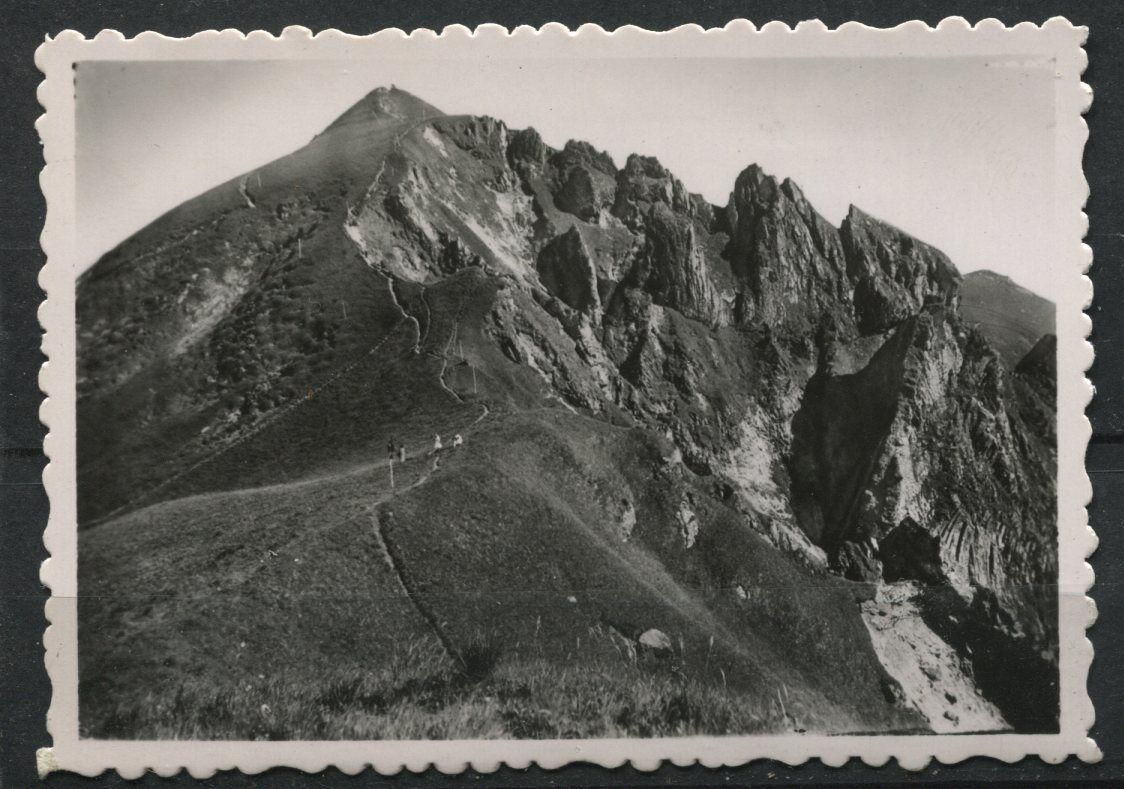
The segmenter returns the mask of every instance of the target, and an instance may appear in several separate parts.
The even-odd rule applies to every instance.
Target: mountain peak
[[[368,125],[383,125],[417,121],[445,115],[441,111],[410,93],[395,87],[392,83],[389,87],[381,86],[371,91],[337,118],[324,132],[330,132],[343,127],[361,124]]]
[[[989,270],[976,270],[966,275],[961,286],[961,312],[970,324],[975,325],[1010,368],[1014,370],[1021,361],[1044,336],[1053,334],[1056,330],[1055,321],[1056,307],[1053,302],[1023,287],[1008,276]]]
[[[756,162],[752,162],[743,169],[740,176],[751,177],[755,180],[759,181],[764,179],[770,177],[765,171],[760,164]]]
[[[770,203],[776,199],[778,194],[779,184],[776,178],[768,173],[758,163],[752,163],[741,171],[735,180],[734,195],[739,196],[741,201],[746,203],[757,202]]]
[[[986,283],[994,287],[1002,287],[1029,294],[1038,298],[1042,298],[1026,288],[1010,277],[1004,274],[988,269],[978,269],[965,275],[965,280],[970,279],[981,284]]]

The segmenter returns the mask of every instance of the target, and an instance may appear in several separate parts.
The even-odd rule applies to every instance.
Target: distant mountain
[[[737,175],[727,206],[711,206],[653,158],[632,154],[622,166],[583,141],[551,149],[533,129],[513,131],[492,117],[446,116],[404,91],[377,89],[301,150],[186,202],[111,251],[78,281],[78,465],[81,717],[90,736],[337,737],[531,736],[550,737],[789,731],[871,732],[1057,729],[1054,412],[1043,358],[1017,375],[998,359],[1004,348],[970,318],[960,273],[942,252],[853,207],[838,229],[819,216],[796,185],[750,166]],[[994,299],[989,326],[1026,326],[1019,298]],[[657,629],[673,654],[651,657],[639,634]]]
[[[988,270],[979,270],[966,275],[961,286],[961,301],[960,310],[966,321],[978,329],[998,352],[1006,365],[1012,370],[1043,336],[1054,333],[1056,308],[1054,303],[1020,286],[1006,276]]]

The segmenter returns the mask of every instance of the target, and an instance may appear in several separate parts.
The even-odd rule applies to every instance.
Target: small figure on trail
[[[455,449],[460,447],[464,444],[463,437],[459,434],[455,434],[453,441],[453,448]]]
[[[406,460],[406,448],[404,444],[400,444],[398,448],[398,456],[399,462],[404,463]]]
[[[435,434],[433,448],[430,454],[435,454],[439,452],[443,449],[441,438],[439,434]]]
[[[396,441],[392,438],[387,445],[387,449],[389,476],[390,487],[392,492],[395,492],[394,469],[395,449]]]

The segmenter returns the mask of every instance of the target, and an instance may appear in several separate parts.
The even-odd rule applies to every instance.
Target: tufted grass
[[[349,740],[435,740],[465,738],[556,739],[560,738],[639,737],[773,733],[800,730],[815,717],[789,699],[787,687],[764,699],[724,687],[719,672],[710,678],[688,677],[673,659],[600,658],[565,666],[544,657],[501,655],[499,645],[478,638],[467,649],[473,659],[451,659],[435,641],[421,639],[405,644],[387,665],[333,672],[312,684],[275,676],[226,686],[185,678],[168,700],[115,709],[106,722],[103,737],[153,739]]]

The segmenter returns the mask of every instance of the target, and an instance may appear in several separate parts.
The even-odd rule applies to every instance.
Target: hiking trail
[[[385,560],[395,577],[400,590],[423,619],[427,622],[449,657],[463,664],[460,653],[444,631],[437,617],[417,592],[416,586],[406,566],[400,550],[393,540],[391,533],[394,515],[384,501],[375,504],[374,523],[374,533]]]

